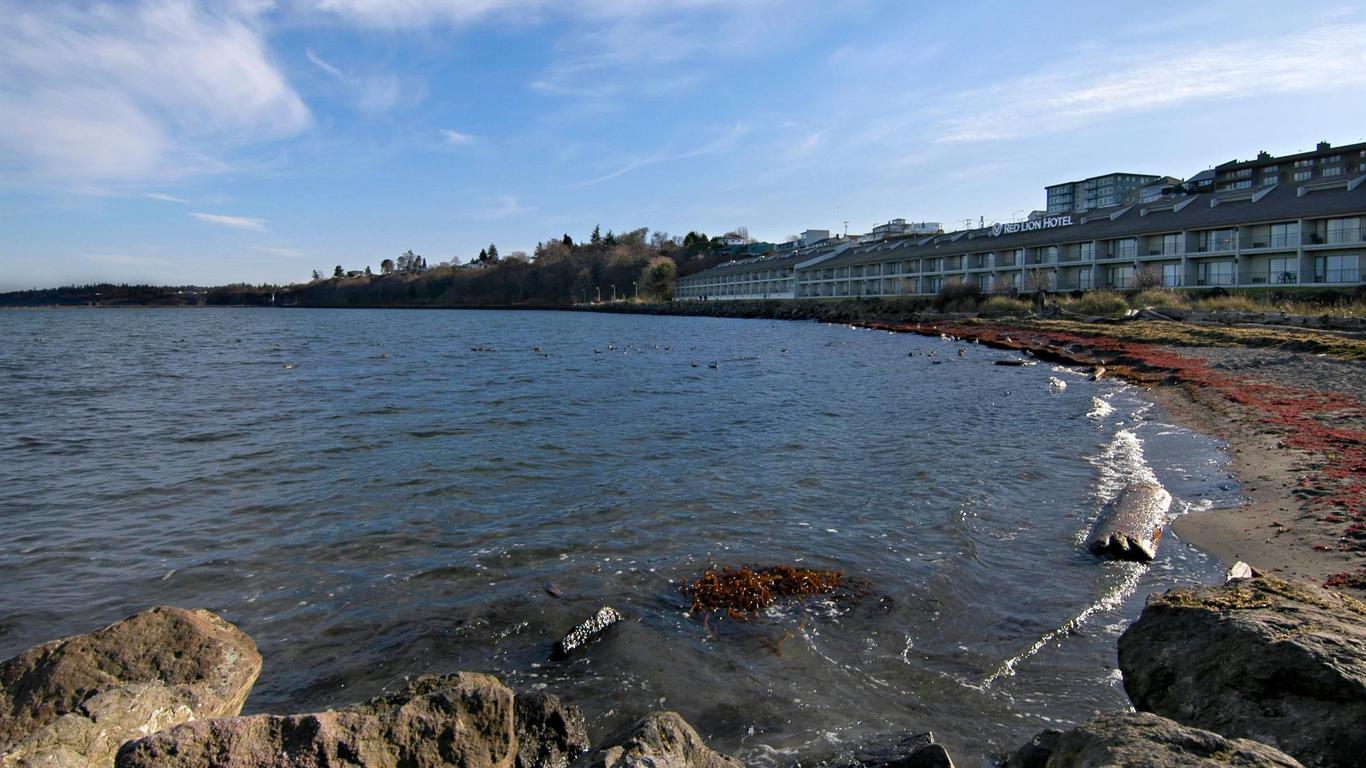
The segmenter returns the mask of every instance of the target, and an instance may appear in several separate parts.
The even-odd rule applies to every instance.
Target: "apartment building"
[[[1214,192],[1228,192],[1269,187],[1279,184],[1301,184],[1340,178],[1351,178],[1366,172],[1366,142],[1335,148],[1327,141],[1318,143],[1314,151],[1277,157],[1262,150],[1254,160],[1245,161],[1233,160],[1214,167]]]
[[[1154,175],[1123,173],[1112,173],[1082,180],[1053,185],[1046,187],[1046,211],[1050,214],[1087,211],[1122,204],[1138,193],[1139,188],[1161,181],[1164,177]]]

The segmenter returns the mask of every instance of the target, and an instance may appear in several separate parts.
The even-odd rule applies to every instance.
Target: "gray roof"
[[[1297,185],[1283,184],[1264,190],[1251,190],[1233,194],[1203,194],[1177,200],[1106,208],[1071,214],[1078,224],[993,237],[991,228],[953,232],[933,237],[858,246],[821,264],[822,268],[839,265],[867,263],[932,256],[942,256],[1119,238],[1317,217],[1366,214],[1366,182],[1349,191],[1342,180],[1333,183],[1333,188],[1308,191],[1300,196]]]

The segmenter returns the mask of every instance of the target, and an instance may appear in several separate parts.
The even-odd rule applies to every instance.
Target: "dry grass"
[[[1062,306],[1071,312],[1091,316],[1112,316],[1124,314],[1128,311],[1129,307],[1123,295],[1112,291],[1103,290],[1087,291],[1079,298],[1063,300]]]
[[[1130,304],[1135,308],[1155,308],[1159,309],[1182,308],[1190,308],[1190,299],[1182,292],[1165,289],[1150,289],[1138,293],[1130,299]]]
[[[1030,315],[1032,311],[1031,305],[1028,301],[1004,296],[992,296],[980,304],[977,310],[979,315],[990,318],[1013,316],[1018,317]]]

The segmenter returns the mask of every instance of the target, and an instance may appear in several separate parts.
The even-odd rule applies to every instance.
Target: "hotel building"
[[[1167,195],[1151,202],[1035,217],[1030,220],[928,236],[859,243],[844,242],[804,252],[728,263],[678,280],[678,299],[706,299],[927,296],[937,293],[947,280],[973,282],[984,292],[1134,288],[1141,271],[1150,271],[1169,287],[1360,286],[1366,253],[1366,165],[1366,147],[1311,153],[1315,172],[1310,178],[1293,182],[1280,173],[1278,182],[1196,194]],[[1268,176],[1267,166],[1296,167],[1270,158],[1219,167],[1236,174],[1248,165],[1257,181]],[[1351,173],[1321,170],[1352,167]]]

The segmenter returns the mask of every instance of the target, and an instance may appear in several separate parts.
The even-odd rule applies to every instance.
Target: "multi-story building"
[[[903,218],[895,218],[887,223],[873,227],[869,234],[862,236],[861,241],[883,240],[898,237],[931,235],[940,233],[942,229],[940,222],[908,222]]]
[[[854,246],[858,242],[853,238],[829,237],[828,232],[809,230],[804,234],[822,232],[828,236],[801,248],[775,252],[758,257],[730,261],[699,273],[678,278],[675,293],[676,300],[722,300],[795,298],[794,290],[796,269],[811,267],[837,255]]]
[[[1354,159],[1355,171],[1262,187],[1164,197],[1149,203],[1036,217],[1025,221],[935,235],[850,244],[787,258],[783,272],[763,274],[771,265],[759,260],[725,265],[679,279],[678,298],[757,298],[932,295],[950,280],[971,282],[987,292],[1049,290],[1126,289],[1149,283],[1190,288],[1360,285],[1366,253],[1366,170]]]
[[[1366,172],[1366,142],[1335,148],[1327,141],[1319,143],[1314,151],[1276,157],[1264,151],[1258,153],[1256,159],[1245,161],[1233,160],[1214,167],[1214,188],[1216,193],[1268,187],[1278,184],[1300,184],[1318,180],[1350,177]]]
[[[1052,214],[1087,211],[1122,204],[1141,187],[1161,181],[1164,177],[1154,175],[1119,173],[1113,173],[1046,187],[1047,213]]]

